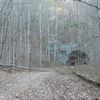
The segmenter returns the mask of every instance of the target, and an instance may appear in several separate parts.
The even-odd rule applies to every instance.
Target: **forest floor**
[[[68,72],[69,73],[63,74],[58,71],[49,70],[44,72],[38,71],[31,71],[15,72],[9,73],[2,71],[0,71],[0,100],[100,100],[100,87],[98,87],[92,84],[86,82],[73,74]]]

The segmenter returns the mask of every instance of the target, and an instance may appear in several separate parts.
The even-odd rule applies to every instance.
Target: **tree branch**
[[[98,6],[94,5],[84,1],[80,0],[72,0],[74,1],[78,1],[90,6],[96,8],[96,9],[100,9]]]

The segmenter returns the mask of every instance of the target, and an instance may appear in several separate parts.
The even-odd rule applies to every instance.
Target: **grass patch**
[[[76,68],[74,70],[76,73],[86,78],[87,79],[91,80],[95,82],[100,83],[100,75],[99,68],[96,69],[95,67],[83,65],[84,66],[76,66]]]
[[[62,66],[55,68],[56,72],[63,75],[68,74],[72,73],[71,72],[70,67],[69,69],[66,65],[66,68],[65,66]]]

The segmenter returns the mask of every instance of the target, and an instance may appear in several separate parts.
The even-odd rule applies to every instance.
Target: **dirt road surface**
[[[67,74],[63,75],[54,71],[40,72],[24,72],[8,73],[1,71],[0,72],[0,100],[100,100],[100,88],[93,85],[84,81],[76,76],[72,74]]]

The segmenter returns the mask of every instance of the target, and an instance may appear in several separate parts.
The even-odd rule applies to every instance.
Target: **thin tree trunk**
[[[57,38],[56,40],[57,34],[57,28],[58,24],[57,26],[58,22],[57,24],[57,18],[54,20],[56,20],[55,31],[55,38],[54,42],[55,40],[54,52],[54,63],[56,61],[56,57],[57,49],[57,42],[56,44]]]
[[[27,36],[28,34],[28,41],[27,39],[28,43],[28,66],[30,66],[30,19],[29,8],[29,4],[28,6],[28,31]]]
[[[50,53],[49,40],[49,35],[50,31],[49,18],[49,14],[48,17],[48,61],[50,64]]]
[[[40,14],[39,18],[40,16],[39,21],[40,31],[39,29],[40,33],[40,67],[42,64],[42,14],[41,16],[42,10],[42,6],[40,2]]]

